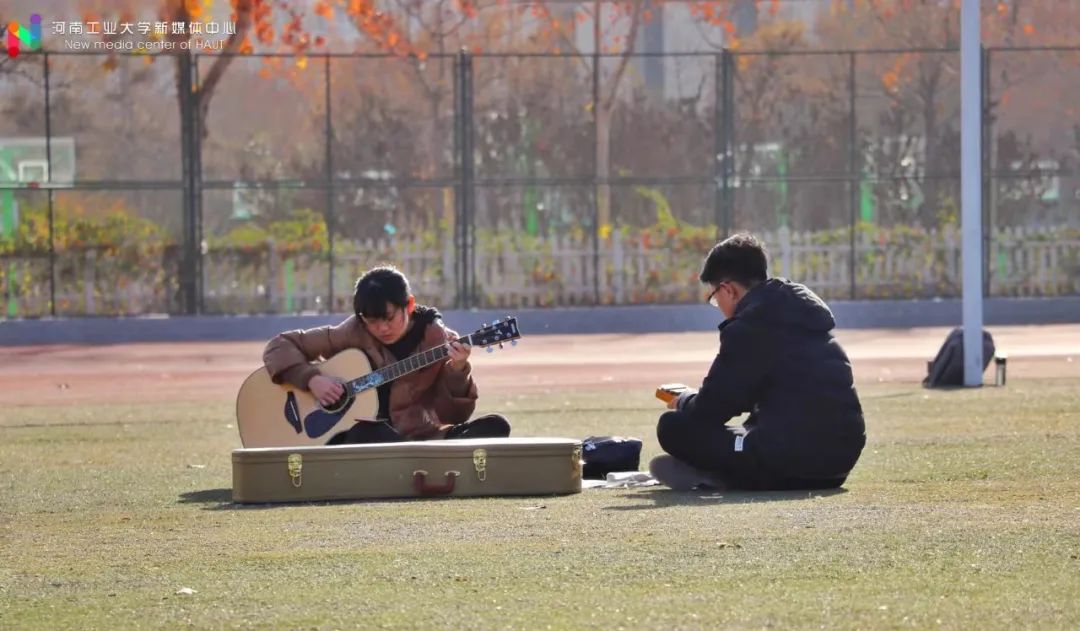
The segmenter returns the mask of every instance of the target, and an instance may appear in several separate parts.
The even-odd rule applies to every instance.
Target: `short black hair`
[[[699,278],[701,282],[715,284],[730,280],[735,281],[748,288],[767,280],[767,254],[764,245],[755,237],[746,233],[740,233],[731,236],[715,245],[707,255]]]
[[[392,266],[379,266],[371,269],[358,279],[355,288],[353,304],[356,316],[371,319],[381,319],[387,317],[387,304],[393,304],[401,308],[405,308],[411,295],[411,290],[408,280],[399,270]]]

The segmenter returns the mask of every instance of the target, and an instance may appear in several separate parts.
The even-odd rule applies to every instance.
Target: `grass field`
[[[230,449],[238,445],[230,401],[6,406],[0,412],[0,629],[67,629],[151,627],[396,628],[1080,628],[1080,378],[1013,378],[1006,388],[930,392],[910,382],[861,385],[868,423],[869,445],[844,490],[836,493],[717,494],[595,489],[567,497],[357,502],[245,507],[230,504]],[[616,432],[645,439],[643,461],[659,452],[652,429],[660,407],[648,390],[595,389],[491,393],[480,407],[509,414],[520,435],[583,436]]]

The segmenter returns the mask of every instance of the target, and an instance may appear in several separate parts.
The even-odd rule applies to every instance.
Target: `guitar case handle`
[[[459,471],[447,471],[445,474],[445,483],[441,485],[428,485],[426,481],[427,471],[421,470],[413,471],[413,483],[414,489],[420,496],[428,496],[447,495],[453,492],[455,485],[456,478],[461,475]]]

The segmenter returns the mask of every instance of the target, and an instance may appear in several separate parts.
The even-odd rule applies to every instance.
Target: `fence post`
[[[458,287],[458,307],[463,308],[475,307],[476,281],[475,259],[474,190],[473,112],[472,57],[463,47],[457,55],[457,80],[455,84],[457,95],[457,119],[455,127],[455,135],[458,163],[457,175],[458,197],[455,237],[458,248],[456,264]]]
[[[982,209],[983,223],[983,297],[990,296],[990,285],[992,273],[990,245],[992,240],[992,228],[996,221],[996,216],[993,192],[993,168],[992,163],[993,121],[990,110],[990,89],[991,83],[990,64],[990,50],[982,46],[981,54],[983,58],[980,88],[982,109],[982,131],[981,153],[983,181]]]
[[[612,233],[611,254],[611,271],[615,276],[615,305],[622,305],[626,300],[625,271],[625,261],[622,250],[622,233]]]
[[[328,52],[324,58],[324,96],[326,109],[325,114],[325,167],[326,179],[324,219],[326,224],[327,234],[328,285],[327,292],[327,313],[333,313],[335,309],[335,290],[334,286],[335,270],[334,242],[336,222],[334,206],[334,193],[333,156],[332,147],[333,137],[331,111],[331,59]]]
[[[794,279],[794,263],[791,228],[786,224],[780,226],[778,233],[780,244],[780,257],[782,264],[784,276],[789,279]]]
[[[181,106],[181,141],[183,180],[183,215],[182,252],[180,270],[181,312],[188,315],[197,314],[199,300],[197,262],[199,251],[197,218],[198,206],[197,165],[195,157],[197,132],[194,122],[194,117],[196,106],[193,91],[193,65],[190,50],[178,55],[180,100]]]
[[[276,300],[277,302],[276,294],[279,270],[281,268],[281,264],[276,247],[276,242],[273,237],[269,237],[266,241],[267,250],[266,259],[267,265],[265,290],[264,294],[266,313],[273,313],[277,312]]]
[[[452,64],[452,88],[453,116],[452,121],[453,191],[453,213],[450,223],[451,233],[449,240],[453,248],[452,272],[447,272],[447,277],[452,277],[454,282],[452,290],[453,303],[456,308],[463,308],[461,279],[462,275],[460,250],[461,244],[462,202],[462,155],[461,151],[462,137],[462,121],[461,85],[462,51],[454,58]]]
[[[731,233],[733,227],[734,205],[734,193],[733,189],[736,157],[734,134],[735,98],[734,91],[734,57],[730,50],[725,47],[720,56],[720,71],[721,95],[723,103],[723,114],[720,126],[721,132],[719,157],[721,170],[721,190],[722,218],[718,225],[722,228],[721,235],[725,237]]]
[[[49,184],[47,192],[48,228],[49,240],[49,304],[50,316],[56,317],[56,275],[55,228],[54,195],[53,188],[51,184],[52,167],[51,140],[51,99],[49,69],[49,55],[46,51],[43,55],[43,79],[44,83],[45,113],[46,159],[49,166],[47,176]],[[13,225],[12,229],[17,231],[18,226]]]
[[[447,239],[443,241],[442,252],[442,264],[443,274],[442,283],[440,283],[441,292],[439,300],[441,304],[449,304],[457,298],[453,289],[447,287],[446,280],[453,275],[456,288],[457,282],[455,264],[455,245],[453,239]]]
[[[203,134],[202,105],[204,97],[201,90],[198,61],[198,54],[193,54],[191,67],[194,98],[192,112],[192,157],[194,244],[193,271],[195,287],[195,312],[200,315],[205,309],[204,274],[203,275],[205,257],[208,253],[203,237],[202,194],[201,143]]]
[[[722,157],[724,152],[722,128],[723,58],[721,54],[715,54],[713,58],[714,68],[714,103],[713,122],[714,140],[713,163],[714,207],[714,220],[718,239],[723,221],[723,192],[722,188],[723,174],[723,168]]]
[[[84,291],[85,309],[86,315],[95,315],[97,310],[96,308],[94,295],[95,283],[95,272],[96,260],[95,251],[89,246],[84,252]]]
[[[848,162],[849,214],[850,218],[849,261],[849,296],[853,301],[857,296],[856,276],[857,267],[856,244],[856,237],[857,227],[856,216],[858,205],[859,184],[858,179],[858,137],[856,111],[856,54],[853,50],[849,54],[849,70],[848,83],[849,97]]]
[[[614,219],[611,215],[612,190],[606,181],[601,183],[599,179],[600,150],[599,119],[601,106],[600,99],[600,65],[601,61],[600,50],[600,14],[602,6],[597,4],[597,14],[593,19],[593,55],[592,92],[591,99],[593,119],[593,202],[591,228],[591,242],[593,250],[593,266],[599,268],[599,251],[600,211],[601,197],[605,196],[610,220],[614,224]],[[594,284],[594,304],[599,304],[599,291],[598,286]],[[609,120],[605,141],[610,143],[610,134],[611,120]],[[610,164],[607,176],[610,179]]]

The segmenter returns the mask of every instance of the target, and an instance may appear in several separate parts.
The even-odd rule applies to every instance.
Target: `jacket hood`
[[[831,311],[822,299],[806,286],[780,278],[772,278],[754,287],[740,301],[732,318],[740,318],[745,320],[794,327],[812,331],[825,332],[832,330],[835,326],[835,320]]]

